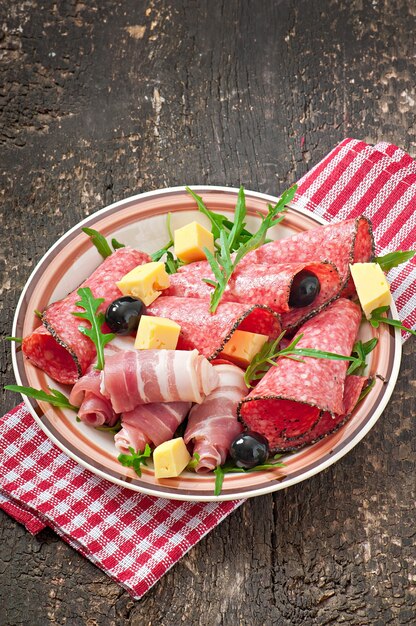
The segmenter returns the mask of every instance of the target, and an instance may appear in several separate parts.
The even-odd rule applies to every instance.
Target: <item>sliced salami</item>
[[[284,358],[269,370],[256,387],[239,405],[239,416],[249,429],[259,432],[267,438],[271,449],[276,451],[299,447],[309,442],[305,435],[312,432],[312,436],[325,436],[325,423],[320,421],[322,414],[328,413],[332,420],[346,417],[346,410],[351,411],[350,386],[345,384],[348,362],[303,357],[302,362]],[[303,325],[297,333],[304,335],[296,347],[312,348],[350,356],[361,320],[361,312],[358,306],[349,300],[341,298]]]
[[[23,352],[34,364],[42,369],[55,380],[64,384],[73,384],[79,377],[85,373],[90,364],[94,361],[96,354],[95,346],[90,339],[79,332],[78,327],[82,324],[89,324],[72,315],[72,311],[81,310],[74,304],[80,299],[75,289],[67,297],[48,306],[43,314],[42,319],[45,329],[41,328],[35,330],[29,337],[25,338],[22,346]],[[122,294],[115,283],[134,267],[150,261],[150,257],[146,254],[130,248],[126,247],[117,250],[102,263],[80,287],[89,287],[96,298],[105,298],[100,310],[104,311],[109,304]]]
[[[339,274],[334,264],[327,262],[319,263],[297,263],[291,262],[272,265],[260,264],[245,265],[241,268],[237,267],[222,298],[221,302],[239,302],[247,305],[260,304],[266,305],[276,312],[283,315],[284,327],[289,328],[299,325],[300,321],[305,320],[320,310],[325,305],[339,295],[341,286]],[[171,277],[171,284],[165,295],[195,298],[208,298],[212,292],[212,288],[202,278],[214,278],[209,267],[200,265],[199,269],[191,269],[187,272],[179,272]],[[310,305],[298,308],[291,307],[289,303],[292,284],[296,275],[305,270],[312,273],[318,278],[320,285],[320,290],[316,298]]]
[[[354,219],[350,219],[301,232],[289,238],[271,242],[247,254],[242,261],[243,266],[259,263],[272,264],[285,262],[304,262],[328,260],[336,266],[341,277],[341,284],[344,294],[353,293],[354,289],[350,277],[349,264],[357,262],[368,262],[374,257],[374,242],[372,233],[371,224],[365,216]]]
[[[279,315],[266,306],[260,305],[249,305],[232,302],[226,302],[219,305],[215,314],[209,312],[209,299],[184,298],[172,296],[161,296],[146,310],[149,315],[168,318],[180,324],[181,328],[177,349],[182,350],[198,349],[199,353],[210,359],[215,358],[222,350],[224,346],[237,329],[267,335],[271,339],[279,335],[281,328]]]

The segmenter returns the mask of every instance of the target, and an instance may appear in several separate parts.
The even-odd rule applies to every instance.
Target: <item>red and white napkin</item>
[[[46,526],[53,528],[61,537],[125,588],[136,599],[140,598],[194,545],[242,502],[198,503],[181,502],[146,496],[116,485],[96,476],[69,458],[54,445],[39,428],[24,406],[20,405],[0,419],[0,507],[34,534]],[[379,254],[399,249],[414,249],[416,244],[416,161],[397,147],[384,143],[372,147],[361,141],[347,138],[300,180],[293,206],[306,208],[331,222],[364,214],[372,219]],[[390,271],[389,278],[400,316],[405,325],[416,328],[416,263],[415,259]]]

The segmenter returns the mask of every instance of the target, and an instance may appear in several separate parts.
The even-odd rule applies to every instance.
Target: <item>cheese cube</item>
[[[161,478],[178,477],[186,467],[191,459],[191,457],[187,449],[182,436],[165,442],[156,447],[153,453],[153,459],[155,475],[157,479]]]
[[[163,262],[150,262],[145,264],[138,266],[125,275],[121,280],[116,283],[123,295],[129,295],[141,299],[146,306],[151,304],[160,294],[162,290],[168,288],[170,285],[169,277],[167,273]]]
[[[361,306],[368,320],[371,316],[371,312],[378,307],[391,305],[391,296],[390,287],[384,274],[380,266],[375,263],[356,263],[350,266],[350,270]]]
[[[236,330],[230,340],[226,344],[223,349],[221,355],[227,358],[237,364],[243,367],[247,367],[249,365],[253,358],[261,349],[268,340],[268,336],[245,331]]]
[[[212,233],[202,226],[198,222],[194,221],[179,229],[175,229],[174,234],[174,251],[178,259],[184,262],[188,263],[196,261],[205,260],[206,258],[203,248],[207,248],[210,252],[214,253],[214,239]]]
[[[179,324],[171,320],[166,318],[142,315],[140,319],[135,342],[135,348],[140,349],[165,349],[172,350],[176,349],[177,344],[181,328]]]

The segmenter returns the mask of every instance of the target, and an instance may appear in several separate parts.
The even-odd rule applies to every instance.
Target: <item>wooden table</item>
[[[0,113],[2,228],[0,267],[2,282],[2,333],[8,336],[18,296],[34,264],[56,239],[85,216],[114,201],[142,191],[186,183],[233,185],[276,194],[300,177],[346,135],[372,142],[391,140],[415,155],[416,3],[411,0],[344,0],[328,2],[309,0],[176,0],[76,2],[72,0],[15,3],[0,0],[3,12],[0,35]],[[35,537],[5,515],[0,515],[0,623],[8,626],[58,624],[74,625],[211,625],[410,624],[415,622],[415,599],[410,586],[414,579],[414,460],[416,343],[405,343],[401,377],[388,408],[369,435],[350,454],[318,476],[282,492],[248,501],[190,552],[139,602],[133,602],[125,591],[48,530]],[[8,346],[1,342],[1,372],[5,383],[14,382]],[[3,412],[19,400],[15,394],[3,394]]]

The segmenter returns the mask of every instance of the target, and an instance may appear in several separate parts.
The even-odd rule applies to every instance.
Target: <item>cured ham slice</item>
[[[118,420],[118,416],[113,409],[110,400],[101,394],[101,371],[96,370],[93,364],[88,369],[86,374],[79,379],[72,388],[70,396],[70,402],[75,406],[79,406],[78,415],[79,419],[92,427],[107,426],[114,426]],[[107,358],[112,354],[119,353],[124,350],[133,348],[134,342],[134,338],[130,337],[115,337],[111,342],[106,345],[104,350],[105,358]]]
[[[110,400],[102,395],[100,390],[101,380],[101,371],[95,370],[92,365],[85,375],[79,379],[71,390],[70,401],[74,406],[79,406],[78,415],[80,420],[94,427],[106,425],[110,426],[114,426],[118,419],[118,416],[113,409]]]
[[[144,451],[146,444],[155,447],[166,441],[172,439],[174,434],[187,415],[192,405],[190,402],[172,402],[170,403],[156,403],[144,405],[140,405],[131,411],[124,413],[121,418],[122,425],[122,429],[116,434],[114,439],[117,450],[123,453],[128,453],[130,447],[137,451]]]
[[[67,297],[48,306],[42,317],[44,328],[38,328],[29,336],[24,339],[22,346],[23,353],[35,365],[46,372],[53,379],[64,384],[74,384],[79,377],[83,375],[94,361],[96,356],[95,346],[89,338],[79,332],[78,328],[81,324],[88,325],[88,323],[72,315],[73,311],[82,310],[74,304],[80,299],[75,289]],[[150,257],[146,254],[128,247],[117,250],[102,263],[80,286],[89,287],[96,298],[105,298],[100,308],[104,312],[108,305],[122,294],[115,283],[136,266],[150,261]]]
[[[149,350],[135,351],[129,350],[114,354],[106,358],[102,378],[102,385],[101,390],[104,396],[109,398],[115,413],[125,413],[134,409],[140,404],[183,401],[200,403],[218,385],[218,374],[210,363],[195,350],[191,351],[173,350]]]
[[[361,390],[363,381],[358,377],[346,377],[349,362],[302,357],[302,362],[284,358],[278,360],[277,365],[272,367],[248,396],[242,400],[239,406],[239,415],[248,428],[261,433],[267,438],[272,451],[295,449],[313,441],[317,436],[322,437],[332,431],[332,427],[343,422],[351,411]],[[342,298],[333,303],[324,311],[304,324],[298,332],[303,335],[296,348],[308,347],[346,355],[351,354],[361,320],[361,309],[349,300]]]
[[[248,390],[244,380],[244,372],[236,366],[231,364],[219,364],[213,366],[220,377],[218,386],[212,393],[207,396],[202,404],[194,406],[190,413],[184,437],[185,443],[193,443],[193,452],[198,454],[200,458],[195,470],[200,473],[210,472],[224,463],[234,438],[242,432],[243,428],[237,419],[237,407],[242,398],[247,394]]]
[[[180,324],[181,330],[178,342],[178,349],[183,350],[197,349],[201,354],[210,359],[215,358],[222,350],[226,343],[237,329],[267,335],[271,339],[279,335],[281,328],[279,316],[268,307],[260,305],[249,305],[232,302],[221,303],[213,315],[209,310],[209,299],[184,298],[172,296],[161,296],[148,308],[147,313],[151,315],[168,318]]]

